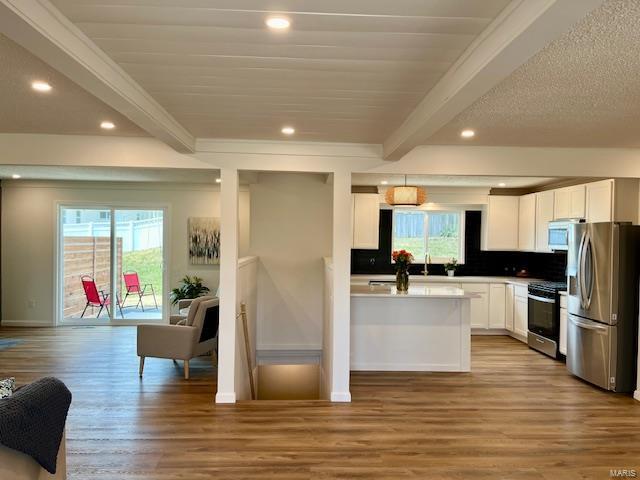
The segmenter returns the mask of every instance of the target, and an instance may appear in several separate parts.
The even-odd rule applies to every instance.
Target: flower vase
[[[454,277],[455,271],[453,270],[449,270],[448,269],[447,274],[449,277]]]
[[[398,269],[396,275],[396,286],[397,292],[407,292],[409,285],[409,274],[407,269]]]

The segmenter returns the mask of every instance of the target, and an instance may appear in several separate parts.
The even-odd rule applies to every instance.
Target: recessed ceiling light
[[[384,180],[383,179],[380,183],[383,185],[387,185],[388,183],[388,181]]]
[[[295,129],[293,127],[289,126],[286,126],[281,129],[281,132],[286,135],[292,135],[295,133]]]
[[[33,89],[39,92],[48,92],[52,90],[52,88],[50,84],[46,82],[42,81],[35,81],[31,83],[32,89]]]
[[[470,129],[465,129],[460,133],[461,137],[466,138],[471,138],[475,136],[475,131]]]
[[[289,19],[285,17],[279,16],[268,17],[265,23],[270,29],[277,30],[285,30],[289,28],[291,23]]]
[[[14,179],[20,179],[21,177],[21,175],[17,174],[13,174],[12,177]]]
[[[506,183],[502,182],[497,185],[500,187],[506,187]]]
[[[215,181],[217,183],[221,183],[221,178],[216,178]]]
[[[102,123],[101,121],[100,127],[103,129],[110,130],[115,128],[115,124],[109,121],[103,121]]]

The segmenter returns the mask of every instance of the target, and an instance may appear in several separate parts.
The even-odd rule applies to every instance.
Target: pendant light
[[[424,188],[415,186],[407,186],[407,177],[405,174],[404,179],[404,186],[396,186],[388,189],[385,195],[385,199],[388,204],[392,206],[418,206],[424,204],[426,201],[426,191]]]

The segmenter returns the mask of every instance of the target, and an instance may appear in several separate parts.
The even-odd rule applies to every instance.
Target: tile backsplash
[[[461,266],[455,275],[484,276],[512,276],[521,269],[526,269],[530,276],[555,281],[565,281],[567,258],[566,252],[545,253],[480,251],[481,233],[481,211],[465,211],[465,264]],[[391,262],[392,230],[392,210],[380,210],[380,233],[378,250],[363,250],[353,249],[351,257],[351,274],[391,274],[395,272],[394,266]],[[434,264],[429,266],[429,274],[434,275],[445,275],[444,266]],[[419,274],[423,269],[423,264],[411,265],[410,274]]]

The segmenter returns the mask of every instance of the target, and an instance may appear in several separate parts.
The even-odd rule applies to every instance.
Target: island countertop
[[[427,284],[410,285],[407,292],[398,292],[395,285],[373,285],[351,284],[351,297],[379,297],[402,298],[414,298],[453,299],[478,298],[477,294],[469,292],[465,292],[463,289],[452,286],[430,286]]]

